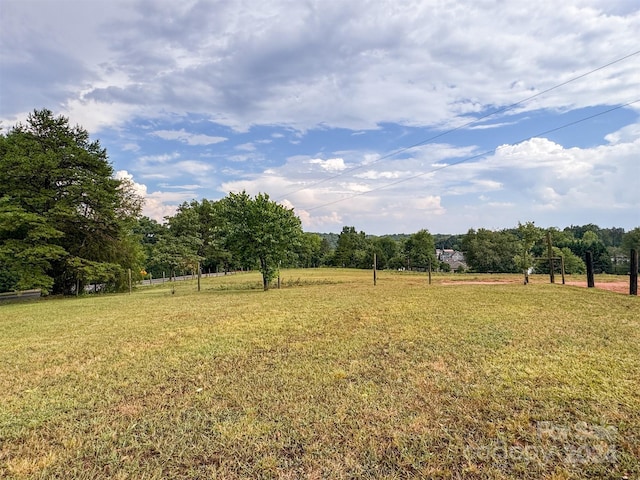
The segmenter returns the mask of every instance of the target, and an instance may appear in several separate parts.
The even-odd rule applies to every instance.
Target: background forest
[[[140,215],[143,202],[126,179],[116,179],[106,151],[79,126],[71,127],[66,117],[55,117],[49,109],[31,113],[25,125],[20,124],[0,136],[0,292],[38,288],[45,294],[73,294],[85,291],[87,285],[100,284],[103,290],[118,291],[126,288],[129,274],[136,280],[196,272],[199,267],[204,273],[256,268],[262,272],[265,290],[280,268],[329,266],[372,269],[375,254],[378,269],[438,270],[449,271],[450,267],[438,254],[447,249],[464,253],[464,265],[458,271],[489,272],[518,272],[531,268],[543,273],[549,266],[534,260],[547,254],[547,232],[555,255],[564,257],[566,273],[584,273],[586,251],[593,252],[595,273],[627,273],[629,249],[640,247],[640,229],[601,228],[594,224],[543,229],[530,222],[499,231],[480,229],[457,235],[433,234],[418,224],[414,234],[373,236],[346,225],[339,234],[302,232],[300,221],[293,211],[269,199],[267,194],[232,193],[220,200],[195,200],[181,204],[175,214],[161,223]]]

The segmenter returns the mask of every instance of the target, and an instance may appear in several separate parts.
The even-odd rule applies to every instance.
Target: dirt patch
[[[445,281],[440,284],[449,286],[454,285],[495,285],[518,284],[522,284],[522,281],[514,282],[516,281],[484,281],[480,280],[478,281],[452,281],[454,282]]]
[[[595,288],[623,294],[629,294],[629,282],[595,282]],[[498,281],[486,281],[479,280],[475,281],[445,281],[441,284],[446,286],[457,285],[497,285],[518,284],[522,284],[522,281],[510,281],[506,280]],[[571,281],[565,283],[565,285],[582,287],[587,288],[587,284],[586,281]],[[561,285],[561,282],[556,281],[556,283]]]
[[[618,293],[629,294],[629,282],[605,282],[601,283],[595,282],[595,288],[602,289]],[[566,285],[583,287],[587,288],[587,282],[566,282]]]

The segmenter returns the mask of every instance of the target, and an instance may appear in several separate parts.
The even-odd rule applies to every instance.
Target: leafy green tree
[[[145,216],[141,216],[138,220],[137,224],[133,226],[133,232],[142,246],[144,254],[144,269],[155,278],[161,277],[164,271],[161,265],[154,261],[154,248],[160,239],[169,234],[167,226]]]
[[[320,236],[321,240],[320,248],[318,254],[319,255],[318,262],[318,266],[326,265],[330,265],[333,251],[331,248],[329,240],[327,238]]]
[[[338,238],[337,245],[333,257],[333,266],[352,268],[371,268],[373,261],[373,253],[370,244],[364,232],[357,232],[354,226],[344,226]]]
[[[391,264],[391,260],[399,254],[399,243],[393,239],[387,236],[375,238],[373,242],[376,250],[378,264],[378,268],[394,268]]]
[[[551,241],[553,246],[566,247],[570,245],[576,241],[576,239],[571,231],[567,230],[560,230],[553,227],[548,229],[550,236]],[[536,252],[538,256],[543,256],[544,250],[546,246],[541,244],[539,247],[539,251]]]
[[[179,206],[175,215],[167,220],[170,233],[176,237],[193,237],[197,242],[199,246],[196,253],[203,260],[203,267],[216,270],[222,267],[226,270],[232,261],[232,254],[225,246],[225,221],[223,217],[223,203],[219,201],[211,201],[204,199],[200,202],[196,201],[186,202]]]
[[[569,247],[562,247],[552,246],[552,252],[554,257],[563,257],[564,266],[566,274],[582,274],[586,273],[586,266],[584,261],[578,256],[573,253]],[[545,259],[536,263],[536,273],[545,274],[549,274],[549,262]],[[543,256],[543,259],[547,255],[546,250]],[[557,262],[555,268],[559,268]]]
[[[436,234],[433,234],[434,242],[437,249],[441,249],[443,250],[447,249],[460,250],[460,243],[462,239],[463,235]]]
[[[404,246],[404,250],[407,257],[410,268],[422,268],[426,269],[430,264],[434,266],[438,265],[435,252],[435,246],[433,238],[427,229],[422,229],[408,238]]]
[[[40,216],[34,213],[29,213],[19,206],[13,205],[8,197],[0,198],[0,291],[21,290],[38,288],[46,293],[53,287],[53,279],[48,273],[53,262],[65,256],[67,252],[61,247],[50,242],[55,239],[59,238],[64,234],[51,226]]]
[[[605,245],[600,237],[599,232],[606,232],[595,225],[590,224],[582,226],[574,226],[568,227],[561,231],[554,229],[550,229],[552,242],[553,247],[559,247],[563,252],[566,247],[584,263],[587,251],[591,251],[594,259],[594,272],[599,273],[605,272],[613,274],[614,268],[611,259],[612,256],[611,249]],[[540,246],[540,250],[536,252],[539,256],[546,257],[546,248]],[[610,231],[608,235],[612,238],[617,238],[617,229],[609,229]],[[538,270],[548,272],[548,268],[539,265]]]
[[[449,263],[445,262],[440,262],[439,265],[439,269],[442,273],[443,272],[447,273],[451,271],[451,266]]]
[[[574,254],[568,247],[559,248],[557,247],[553,247],[554,256],[562,256],[563,258],[565,273],[570,274],[582,274],[586,273],[586,265],[584,261],[579,257]]]
[[[324,257],[327,253],[329,249],[327,240],[315,233],[303,232],[300,243],[297,249],[298,265],[305,268],[317,267],[321,265]]]
[[[621,246],[623,250],[628,255],[631,249],[635,249],[640,255],[640,227],[637,227],[625,233],[622,239]]]
[[[640,254],[640,227],[637,227],[625,233],[622,239],[621,248],[624,254],[628,256],[633,248],[634,248],[639,256]]]
[[[301,222],[292,210],[270,200],[268,195],[260,193],[252,198],[244,191],[238,194],[231,193],[221,200],[225,219],[226,247],[246,265],[253,265],[257,262],[263,278],[263,287],[266,291],[269,287],[269,282],[276,277],[281,262],[286,262],[298,246],[302,235]]]
[[[584,233],[581,239],[574,241],[569,247],[573,253],[582,259],[586,259],[586,254],[588,251],[592,252],[593,258],[594,273],[607,273],[613,270],[610,256],[606,247],[594,231],[589,230]]]
[[[624,236],[625,232],[623,228],[615,228],[608,228],[600,229],[599,236],[603,243],[608,247],[620,247]]]
[[[519,243],[518,239],[514,234],[504,230],[495,232],[485,229],[470,229],[461,242],[461,247],[465,256],[465,260],[469,268],[473,271],[483,273],[515,273],[519,271],[519,267],[514,260],[518,253],[518,247]]]
[[[109,283],[115,288],[126,283],[126,268],[139,271],[140,245],[131,239],[133,225],[143,202],[135,193],[130,182],[113,178],[113,169],[107,158],[107,154],[98,141],[90,141],[88,132],[79,126],[71,127],[66,117],[55,117],[51,111],[44,109],[30,113],[25,124],[16,125],[5,135],[0,135],[0,198],[4,198],[0,221],[4,226],[1,248],[6,264],[4,270],[6,288],[23,288],[36,287],[56,293],[69,293],[82,287],[85,282],[97,280],[90,275],[105,276],[103,270],[111,271]],[[13,215],[22,226],[11,225]],[[6,282],[7,275],[12,276],[13,282]]]
[[[532,254],[532,250],[537,241],[539,241],[542,237],[542,232],[539,228],[535,226],[534,222],[528,222],[524,224],[518,222],[517,235],[520,241],[518,248],[518,252],[514,258],[514,261],[524,274],[525,282],[527,284],[529,280],[528,276],[529,270],[534,266],[534,255]]]
[[[592,224],[587,224],[580,226],[572,225],[568,227],[565,227],[564,231],[571,234],[575,239],[582,239],[587,232],[591,232],[597,235],[600,230],[599,226]]]
[[[202,259],[198,253],[203,242],[199,238],[191,236],[177,236],[170,234],[162,237],[153,247],[152,264],[155,269],[162,271],[168,271],[171,278],[173,278],[177,272],[185,273],[187,272],[196,273],[198,264]]]

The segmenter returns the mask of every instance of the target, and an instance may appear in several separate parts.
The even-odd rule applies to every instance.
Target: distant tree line
[[[565,273],[584,273],[586,269],[584,259],[587,251],[593,252],[595,273],[626,273],[628,269],[628,253],[631,248],[640,248],[640,227],[625,233],[623,229],[601,229],[595,225],[573,226],[560,230],[556,228],[546,229],[536,227],[532,221],[513,228],[495,231],[485,229],[471,230],[461,235],[431,234],[425,228],[413,234],[403,234],[376,236],[358,230],[353,226],[344,226],[340,234],[301,232],[286,254],[281,256],[279,262],[282,267],[316,268],[324,266],[367,269],[372,268],[375,253],[378,269],[411,270],[423,271],[430,267],[434,271],[449,271],[449,264],[436,258],[436,249],[463,251],[468,271],[483,273],[516,273],[531,269],[538,273],[549,273],[546,233],[550,233],[553,257],[564,257]],[[246,261],[226,242],[218,225],[224,225],[224,209],[219,208],[224,200],[218,202],[194,201],[181,205],[174,217],[169,217],[164,225],[143,217],[137,231],[142,237],[147,255],[148,270],[155,276],[175,270],[188,271],[193,263],[185,260],[168,262],[164,244],[173,243],[172,252],[190,251],[193,258],[198,257],[205,271],[219,271],[254,268],[252,261]],[[175,248],[189,239],[195,245],[191,250]],[[153,247],[161,238],[160,247]],[[201,212],[199,221],[196,212]],[[199,245],[199,251],[193,249]]]
[[[81,294],[89,284],[104,291],[123,291],[133,282],[148,275],[147,269],[156,273],[161,269],[171,275],[178,270],[194,272],[199,266],[228,269],[233,267],[255,268],[262,272],[265,290],[281,265],[286,265],[305,252],[309,265],[313,264],[309,245],[321,240],[303,234],[299,218],[290,210],[272,201],[264,193],[252,198],[244,192],[229,195],[221,200],[184,203],[164,226],[140,215],[143,199],[136,194],[130,181],[116,179],[105,149],[96,141],[90,141],[87,131],[78,126],[72,128],[65,117],[55,117],[51,111],[45,109],[29,114],[25,125],[19,124],[0,136],[0,292],[18,290],[39,289],[45,294]]]
[[[204,272],[216,272],[243,269],[257,269],[262,273],[264,290],[269,289],[269,283],[277,274],[280,267],[295,264],[297,258],[305,258],[309,266],[314,266],[311,250],[313,245],[320,242],[320,238],[310,237],[302,232],[300,219],[292,211],[270,200],[267,194],[258,194],[253,198],[243,192],[236,194],[232,193],[217,202],[207,200],[186,202],[179,206],[175,215],[167,217],[165,225],[143,216],[134,230],[141,240],[146,257],[146,273],[156,277],[188,272],[195,273],[199,267]]]
[[[556,228],[544,229],[536,227],[531,223],[514,228],[494,231],[484,229],[470,230],[461,239],[461,249],[465,256],[465,260],[470,269],[475,272],[519,272],[525,266],[534,268],[537,273],[549,273],[549,263],[543,259],[548,257],[546,235],[549,231],[553,257],[563,256],[567,273],[583,273],[587,270],[584,261],[587,251],[591,251],[593,255],[595,273],[627,273],[630,249],[640,249],[640,227],[625,233],[623,228],[600,228],[596,225],[571,226],[560,230]],[[523,264],[521,260],[523,254],[522,249],[526,238],[525,231],[527,226],[530,230],[529,235],[530,244],[526,253],[531,258]]]
[[[541,273],[549,268],[548,262],[536,260],[547,255],[545,236],[549,232],[555,256],[563,256],[567,273],[583,273],[585,252],[592,251],[596,272],[627,273],[629,249],[640,248],[640,227],[627,232],[620,228],[603,229],[593,224],[545,230],[529,222],[510,229],[495,231],[480,229],[457,235],[432,234],[424,228],[412,234],[373,236],[345,225],[341,232],[328,234],[303,232],[300,221],[293,211],[271,200],[267,194],[231,193],[222,199],[185,202],[163,224],[141,215],[143,200],[136,194],[130,181],[116,179],[105,149],[96,141],[90,141],[87,131],[45,109],[31,113],[24,124],[19,124],[0,136],[0,292],[38,288],[45,293],[82,294],[90,284],[108,291],[121,291],[127,288],[129,280],[189,273],[255,269],[261,271],[265,290],[280,268],[291,267],[312,268],[326,266],[372,269],[375,254],[377,269],[448,270],[449,265],[436,258],[436,249],[462,250],[469,270],[476,272],[522,272],[533,268]]]

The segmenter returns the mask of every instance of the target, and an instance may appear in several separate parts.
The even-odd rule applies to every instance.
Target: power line
[[[314,207],[305,209],[307,211],[312,211],[361,196],[397,185],[454,166],[495,153],[498,147],[454,162],[408,177],[368,190],[364,192],[359,192],[340,199],[336,200]],[[629,106],[634,104],[640,102],[640,98],[617,106],[606,110],[562,125],[554,128],[543,131],[515,142],[517,144],[561,130],[575,125]]]
[[[640,54],[640,50],[636,51],[607,63],[556,85],[514,103],[498,109],[451,129],[445,131],[413,144],[396,150],[383,156],[372,162],[365,164],[361,164],[331,176],[326,177],[311,184],[304,186],[280,196],[275,200],[281,200],[288,196],[313,187],[351,173],[360,169],[374,165],[386,159],[391,158],[399,154],[427,143],[477,123],[490,117],[505,112],[536,98],[581,79]]]

